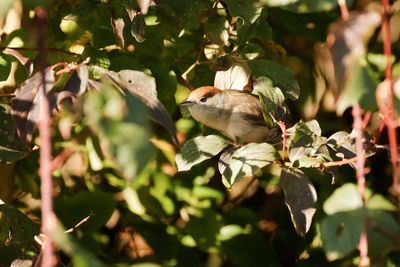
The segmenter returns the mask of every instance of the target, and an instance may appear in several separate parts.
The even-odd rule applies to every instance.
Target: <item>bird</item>
[[[181,105],[187,108],[193,118],[197,121],[221,133],[230,139],[236,144],[261,143],[273,138],[277,132],[268,128],[265,122],[260,101],[256,96],[249,93],[238,90],[230,89],[226,89],[222,90],[212,86],[203,86],[192,91],[187,98]]]

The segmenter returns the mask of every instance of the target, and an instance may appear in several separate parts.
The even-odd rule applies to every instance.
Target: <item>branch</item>
[[[54,254],[54,247],[51,236],[51,233],[54,228],[55,220],[55,216],[53,210],[53,202],[52,198],[53,190],[52,171],[51,138],[51,127],[50,106],[46,88],[46,74],[47,56],[48,52],[45,46],[46,42],[46,38],[45,29],[47,21],[47,12],[44,8],[39,6],[35,10],[37,29],[37,40],[39,51],[39,65],[41,73],[41,82],[40,89],[43,96],[40,102],[39,143],[40,141],[40,158],[41,198],[42,228],[42,233],[47,237],[44,241],[44,245],[42,250],[43,254],[41,265],[43,267],[51,267],[57,265],[57,260]]]
[[[282,121],[277,121],[274,116],[270,113],[269,113],[272,119],[280,128],[282,132],[282,158],[283,162],[286,156],[286,149],[287,137],[286,126],[284,122]]]
[[[40,53],[40,47],[36,48],[18,47],[14,47],[0,46],[0,51],[7,50],[5,49],[10,49],[18,51],[39,51]],[[47,48],[47,51],[50,52],[66,54],[73,56],[81,57],[80,56],[82,55],[72,52],[66,51],[62,49],[54,48]]]
[[[393,184],[392,186],[397,197],[399,204],[400,202],[400,176],[399,160],[397,140],[396,131],[396,122],[395,114],[393,109],[394,105],[394,92],[392,74],[392,70],[391,55],[392,57],[391,44],[390,21],[389,22],[390,12],[390,5],[389,0],[381,0],[383,8],[382,21],[382,28],[384,52],[386,59],[386,66],[385,73],[386,81],[388,81],[390,87],[390,91],[388,107],[387,112],[384,116],[386,125],[388,130],[388,134],[390,150],[390,157],[393,169]]]

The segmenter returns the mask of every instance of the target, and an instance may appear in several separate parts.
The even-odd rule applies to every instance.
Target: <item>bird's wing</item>
[[[234,92],[229,93],[230,97],[234,98],[234,101],[237,100],[236,104],[232,112],[240,113],[244,113],[242,115],[250,122],[254,125],[265,126],[265,123],[261,106],[259,99],[255,96],[241,91],[235,90],[229,90]]]

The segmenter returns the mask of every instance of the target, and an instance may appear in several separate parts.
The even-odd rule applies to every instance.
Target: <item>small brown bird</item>
[[[260,143],[265,141],[276,135],[275,131],[270,131],[267,127],[264,120],[260,102],[256,96],[237,90],[233,90],[229,89],[223,90],[218,89],[212,86],[205,86],[192,91],[188,97],[181,105],[186,106],[194,119],[207,126],[220,132],[237,143],[244,144],[255,142]]]

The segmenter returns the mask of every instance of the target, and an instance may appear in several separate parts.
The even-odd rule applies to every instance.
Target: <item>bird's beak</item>
[[[183,106],[188,107],[193,105],[197,103],[196,102],[187,100],[183,102],[182,101],[181,106]]]

